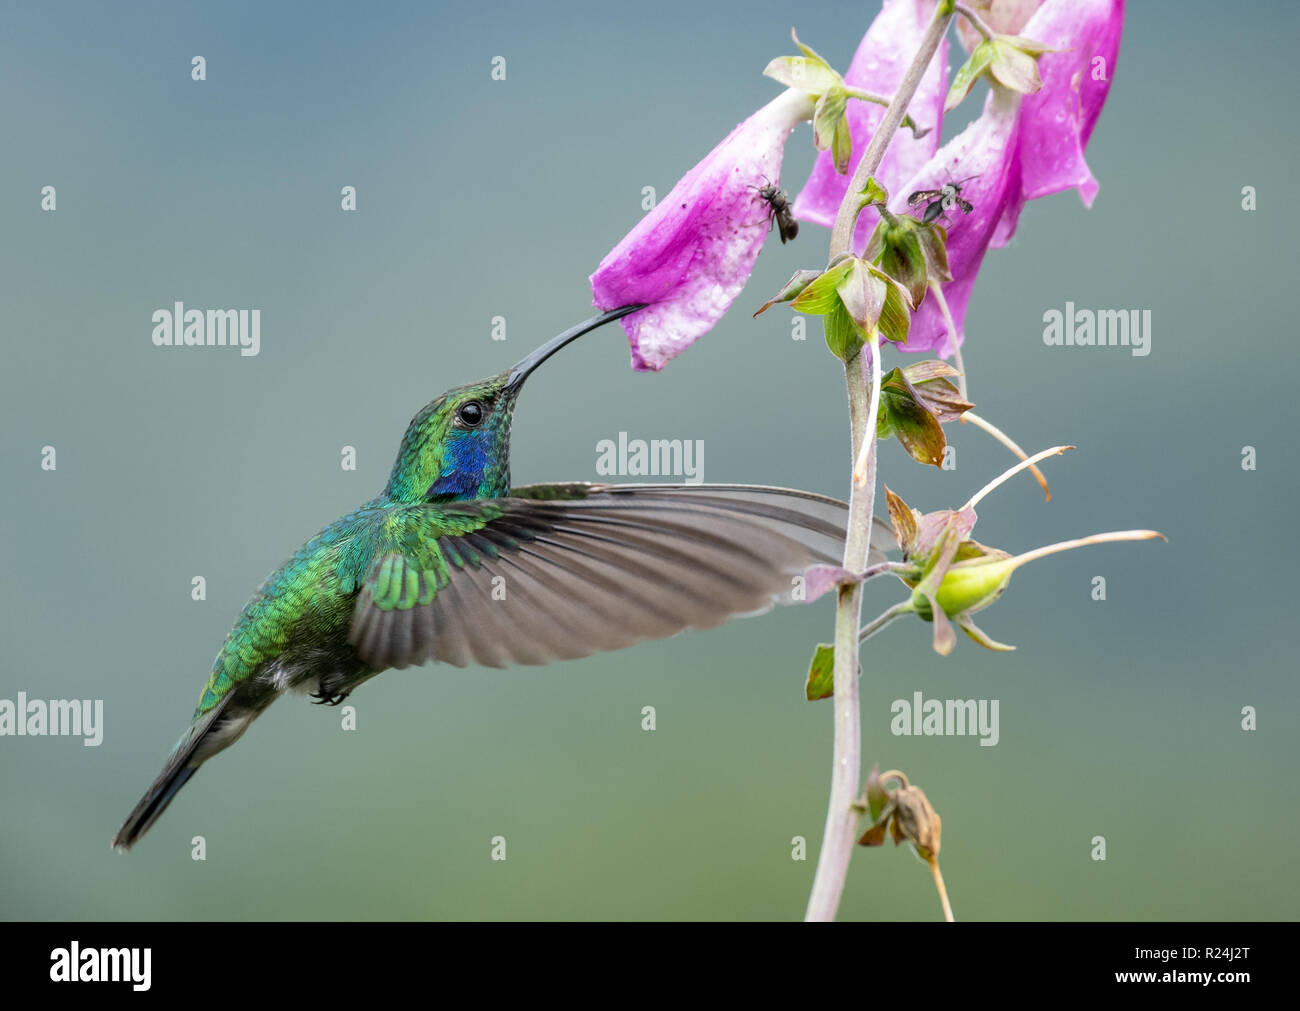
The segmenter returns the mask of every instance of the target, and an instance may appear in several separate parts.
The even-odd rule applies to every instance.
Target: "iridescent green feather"
[[[404,610],[429,603],[449,579],[451,569],[479,564],[476,551],[456,538],[481,529],[502,514],[501,508],[487,501],[436,509],[426,505],[391,507],[382,525],[382,540],[376,551],[376,560],[364,585],[375,607],[381,610]]]
[[[364,587],[380,610],[405,609],[429,603],[450,577],[450,569],[479,564],[477,553],[454,538],[480,529],[502,512],[490,502],[451,504],[443,508],[388,503],[377,499],[325,528],[268,578],[244,609],[216,659],[193,718],[200,720],[229,692],[261,671],[266,663],[283,656],[293,641],[309,634],[316,642],[346,631],[356,593]]]
[[[262,670],[263,665],[281,655],[294,638],[305,632],[322,635],[345,630],[352,600],[373,556],[374,530],[388,510],[376,500],[332,523],[299,549],[285,564],[271,574],[246,605],[218,654],[193,717],[197,722],[230,691]]]

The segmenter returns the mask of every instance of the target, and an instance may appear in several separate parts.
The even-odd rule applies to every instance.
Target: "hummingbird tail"
[[[139,838],[143,836],[162,813],[173,798],[197,770],[198,766],[169,764],[133,810],[112,840],[112,846],[122,852],[128,851]]]
[[[148,830],[164,811],[175,796],[206,760],[236,741],[256,713],[224,715],[228,704],[234,695],[233,690],[211,711],[189,728],[169,757],[162,771],[134,808],[112,840],[112,847],[122,852],[129,850]]]

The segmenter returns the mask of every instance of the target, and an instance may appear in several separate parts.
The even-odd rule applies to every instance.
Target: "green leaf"
[[[944,111],[948,112],[957,107],[970,91],[978,77],[988,68],[995,55],[995,47],[994,40],[985,40],[974,49],[967,61],[959,70],[954,77],[946,99]]]
[[[834,647],[829,644],[818,644],[808,670],[805,693],[808,700],[813,701],[833,697],[833,689]]]

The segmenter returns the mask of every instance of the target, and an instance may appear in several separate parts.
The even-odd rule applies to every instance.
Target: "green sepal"
[[[996,47],[995,56],[988,69],[990,76],[1005,87],[1021,94],[1031,94],[1041,89],[1042,82],[1037,63],[1038,56],[1049,50],[1039,43],[1013,36],[997,36],[994,41]],[[1021,44],[1028,43],[1029,49]]]
[[[962,397],[959,388],[946,377],[961,375],[958,371],[947,363],[936,359],[912,364],[901,369],[890,371],[890,380],[896,389],[900,386],[908,392],[915,401],[932,413],[942,425],[957,420],[976,405]]]
[[[931,283],[940,282],[949,282],[953,280],[946,252],[946,229],[938,223],[925,224],[921,223],[915,233],[920,244],[926,267],[928,279]]]
[[[844,277],[853,268],[853,257],[846,257],[829,267],[808,283],[791,302],[791,308],[799,312],[814,315],[824,315],[841,302],[836,290]]]
[[[844,88],[843,79],[820,54],[799,40],[796,32],[792,27],[791,36],[803,55],[779,57],[769,62],[763,74],[789,87],[798,89],[811,96],[821,96],[833,88]]]
[[[836,172],[842,175],[847,174],[852,154],[852,140],[849,122],[846,116],[842,116],[835,126],[832,141],[832,153]]]
[[[971,53],[968,59],[954,76],[945,101],[944,112],[949,112],[956,108],[969,93],[976,81],[992,62],[995,55],[993,40],[983,40]]]
[[[992,651],[1014,651],[1016,646],[1002,643],[991,638],[973,622],[968,613],[963,613],[955,617],[958,626],[975,642],[981,646]]]
[[[964,99],[980,76],[986,74],[998,84],[1020,94],[1033,94],[1041,89],[1042,83],[1037,60],[1043,53],[1056,51],[1037,41],[1020,36],[995,35],[977,45],[966,62],[954,77],[945,102],[945,112],[951,111]]]
[[[873,176],[869,176],[860,194],[864,206],[875,203],[886,205],[889,199],[888,192]]]
[[[764,69],[763,75],[773,79],[786,86],[797,89],[811,95],[819,95],[837,84],[842,84],[842,77],[823,61],[819,63],[804,56],[784,56],[773,59]]]
[[[885,303],[880,316],[879,325],[880,334],[884,339],[900,344],[905,344],[909,333],[912,311],[915,306],[907,289],[893,278],[886,274],[885,277],[888,282]]]
[[[880,261],[881,268],[907,289],[913,305],[920,307],[928,289],[927,267],[921,243],[915,231],[905,226],[894,226],[885,238]]]
[[[909,454],[920,463],[941,467],[946,440],[939,420],[908,394],[882,389],[880,403],[881,418],[878,422],[877,436],[884,437],[893,434]]]
[[[873,765],[868,777],[865,791],[869,813],[873,822],[879,821],[889,801],[889,795],[880,778],[878,763]]]
[[[774,304],[792,301],[800,295],[808,286],[822,275],[822,271],[812,270],[798,270],[776,295],[761,306],[752,316],[756,317]]]
[[[823,322],[827,346],[836,357],[845,362],[849,362],[860,353],[865,341],[841,301],[837,298],[834,305],[823,317]]]
[[[840,123],[844,121],[847,102],[847,94],[842,84],[835,84],[828,88],[817,101],[813,114],[814,146],[819,150],[830,150],[834,144],[836,148],[837,171],[843,174],[847,169],[847,154],[844,161],[845,167],[840,169],[838,162],[839,151],[837,143]]]

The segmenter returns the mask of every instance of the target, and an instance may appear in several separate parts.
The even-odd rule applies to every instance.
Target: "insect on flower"
[[[924,223],[929,224],[942,216],[947,221],[946,212],[957,206],[966,214],[973,212],[973,205],[960,195],[961,186],[978,176],[973,175],[959,181],[946,183],[939,189],[928,189],[918,190],[910,194],[907,199],[907,207],[914,207],[922,203],[926,203],[921,219]]]
[[[752,187],[758,192],[758,197],[768,203],[769,232],[773,223],[778,226],[780,238],[782,243],[795,239],[798,233],[798,223],[793,216],[789,199],[785,191],[765,179],[765,185],[761,187]]]

